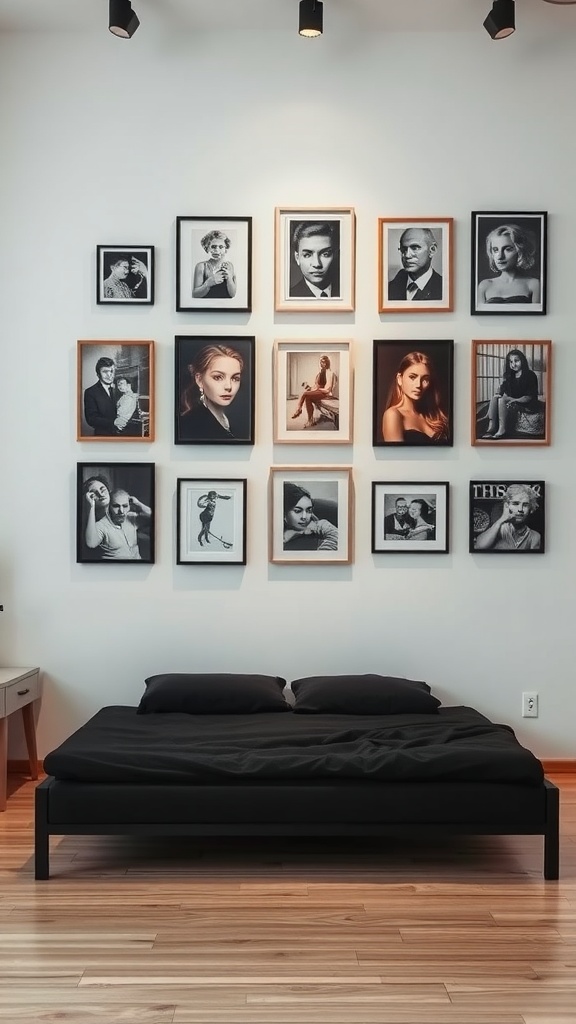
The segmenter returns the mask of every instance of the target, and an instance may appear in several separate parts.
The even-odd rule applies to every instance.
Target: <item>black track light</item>
[[[137,29],[140,23],[138,17],[132,9],[130,0],[110,0],[109,7],[109,31],[120,38],[131,38]]]
[[[483,24],[492,39],[500,39],[505,38],[512,34],[515,30],[515,0],[494,0],[491,11],[485,20]]]
[[[319,0],[300,0],[299,9],[299,34],[305,37],[314,38],[322,34],[323,30],[323,3]]]

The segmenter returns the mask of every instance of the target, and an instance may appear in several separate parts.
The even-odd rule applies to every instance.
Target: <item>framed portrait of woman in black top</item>
[[[252,303],[252,217],[207,217],[179,216],[176,221],[176,311],[227,312],[250,312]]]
[[[547,212],[472,212],[472,256],[471,311],[473,315],[541,315],[547,312]]]
[[[255,337],[189,335],[180,335],[175,337],[175,444],[213,444],[254,445],[255,370],[254,349]]]
[[[551,398],[551,340],[531,341],[494,341],[474,340],[472,344],[471,444],[482,446],[541,446],[550,444]]]

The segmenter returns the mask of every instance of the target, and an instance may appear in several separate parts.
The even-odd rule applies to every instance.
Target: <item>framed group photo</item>
[[[472,255],[471,314],[478,315],[490,314],[494,315],[521,314],[532,315],[545,314],[547,305],[547,212],[482,212],[474,211],[472,215]]]
[[[175,444],[211,444],[254,445],[255,378],[254,337],[236,336],[178,335],[175,340]]]
[[[275,212],[275,307],[277,311],[310,312],[349,312],[355,309],[355,213],[352,207],[340,207],[320,209],[308,208],[278,208]]]
[[[122,304],[133,305],[154,303],[154,246],[127,245],[123,246],[98,245],[96,255],[96,294],[97,304]]]
[[[379,312],[402,313],[416,313],[449,312],[453,310],[453,218],[378,218],[379,282]]]
[[[77,522],[76,531],[77,563],[111,563],[154,562],[155,512],[155,463],[115,463],[90,462],[77,464]]]
[[[271,467],[270,474],[269,540],[271,562],[282,564],[349,564],[352,559],[353,502],[351,467],[300,466]]]
[[[77,346],[77,441],[114,441],[149,442],[154,440],[154,342],[130,340],[79,340]]]
[[[252,305],[252,217],[212,217],[178,216],[176,222],[176,311],[228,312],[250,312]]]
[[[551,393],[551,341],[491,341],[473,340],[472,347],[471,441],[473,445],[523,446],[550,445]]]
[[[389,482],[373,481],[372,486],[372,553],[391,552],[447,553],[449,549],[449,507],[448,502],[449,484],[445,482]]]
[[[470,482],[469,511],[469,549],[471,553],[543,554],[545,550],[545,485],[543,481],[488,480]]]
[[[375,340],[373,352],[373,443],[375,447],[388,445],[434,447],[453,445],[453,356],[454,344],[452,340],[431,340],[399,341]]]
[[[320,341],[304,340],[276,341],[274,347],[274,443],[330,444],[351,443],[353,419],[352,398],[353,388],[351,358],[351,343],[347,340],[324,339]]]
[[[234,565],[246,565],[246,479],[225,479],[208,477],[204,478],[177,479],[177,564]]]

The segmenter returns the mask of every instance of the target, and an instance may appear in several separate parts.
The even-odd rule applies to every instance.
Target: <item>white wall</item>
[[[0,35],[0,126],[2,141],[0,205],[0,417],[2,497],[0,515],[0,648],[4,664],[39,664],[45,673],[39,725],[40,752],[46,752],[105,703],[137,703],[146,675],[163,670],[251,670],[295,676],[348,670],[378,671],[426,679],[445,703],[472,704],[497,721],[508,721],[539,756],[575,757],[574,632],[574,334],[576,17],[560,19],[533,1],[526,5],[522,28],[507,41],[492,43],[480,24],[471,32],[331,33],[312,43],[290,33],[181,33],[157,21],[125,44],[109,35]],[[173,335],[197,332],[255,334],[257,349],[257,445],[247,449],[173,447]],[[372,339],[455,338],[455,446],[442,451],[372,449],[371,443]],[[273,229],[275,205],[349,205],[357,208],[357,288],[356,314],[314,316],[273,313]],[[469,445],[471,338],[553,339],[554,393],[551,448],[493,450]],[[354,338],[356,415],[353,447],[313,447],[272,445],[271,354],[274,337]],[[270,464],[353,464],[356,495],[356,556],[351,567],[273,567],[267,561],[267,483]],[[469,226],[471,209],[549,210],[549,313],[545,318],[469,316]],[[75,564],[75,465],[98,460],[153,460],[157,466],[157,553],[154,567]],[[78,339],[154,338],[157,358],[157,440],[149,446],[75,442],[76,343]],[[175,217],[202,214],[248,215],[254,218],[253,315],[175,314]],[[377,312],[377,217],[382,216],[453,216],[456,221],[456,306],[454,314],[381,316]],[[246,567],[176,567],[174,546],[175,480],[205,473],[248,477],[248,563]],[[547,484],[547,553],[540,557],[479,556],[467,553],[468,482],[471,478],[544,478]],[[450,555],[370,555],[370,486],[373,479],[451,481],[452,522]],[[157,289],[154,307],[99,307],[94,303],[95,246],[130,242],[156,245]],[[540,718],[530,722],[519,717],[523,689],[540,691]],[[21,757],[22,740],[15,723],[10,754]]]

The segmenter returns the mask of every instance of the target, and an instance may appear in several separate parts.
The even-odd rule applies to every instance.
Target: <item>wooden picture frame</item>
[[[352,562],[353,526],[353,508],[352,469],[348,466],[275,466],[270,469],[269,505],[269,562],[280,564],[313,564],[346,565]]]
[[[469,552],[477,554],[543,554],[545,550],[545,484],[543,480],[495,480],[471,481],[469,492]]]
[[[174,443],[178,445],[205,444],[254,445],[255,375],[255,336],[176,335],[175,340],[175,430]]]
[[[296,444],[346,444],[352,442],[353,422],[353,377],[350,340],[323,339],[319,340],[275,340],[273,358],[274,442]]]
[[[550,444],[551,400],[551,340],[532,341],[520,340],[493,341],[473,340],[471,371],[471,445],[498,447],[509,446],[545,446]]]
[[[98,305],[152,305],[154,301],[154,245],[97,245],[96,254],[96,300]]]
[[[154,342],[149,340],[79,340],[77,344],[77,440],[82,442],[103,441],[149,443],[155,438]]]
[[[151,564],[155,561],[155,464],[146,462],[138,463],[97,461],[77,463],[76,561],[80,563],[133,564],[137,562]]]
[[[197,478],[178,478],[177,483],[177,526],[176,530],[177,564],[232,565],[246,565],[246,496],[247,480],[210,477]]]
[[[518,213],[473,211],[471,236],[472,250],[471,315],[542,315],[547,313],[547,212],[524,212]]]
[[[378,280],[379,284],[378,307],[380,313],[428,313],[453,311],[454,218],[390,218],[380,217],[378,221]]]
[[[433,448],[453,446],[453,414],[454,342],[450,340],[374,340],[373,353],[373,447],[392,446]]]
[[[179,216],[176,220],[176,311],[221,312],[250,312],[252,308],[252,218],[236,216],[229,217]]]
[[[275,310],[287,312],[352,312],[355,306],[355,210],[351,207],[309,208],[277,207],[275,211]]]
[[[372,553],[447,553],[449,549],[449,482],[412,481],[408,482],[386,481],[373,481],[372,486]]]

